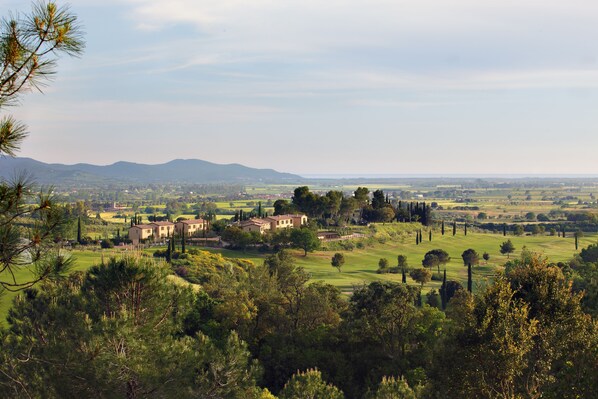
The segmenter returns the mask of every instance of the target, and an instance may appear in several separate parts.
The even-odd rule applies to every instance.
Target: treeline
[[[341,225],[353,222],[389,222],[393,221],[406,222],[420,222],[426,226],[432,223],[431,207],[424,202],[408,202],[392,200],[381,190],[376,190],[370,194],[369,188],[359,187],[354,191],[352,196],[347,196],[341,191],[332,190],[322,195],[311,192],[306,185],[295,189],[291,201],[285,200],[278,200],[274,202],[274,215],[301,213],[305,214],[309,217],[317,220],[323,225]]]
[[[593,247],[582,251],[584,257],[565,265],[552,265],[530,254],[510,263],[505,271],[474,295],[456,285],[444,313],[436,301],[421,298],[420,288],[401,283],[377,282],[355,288],[352,296],[347,300],[336,287],[320,282],[310,282],[310,275],[294,264],[294,258],[284,251],[270,256],[260,265],[201,252],[188,254],[186,271],[191,280],[201,283],[201,290],[194,290],[166,279],[169,270],[144,258],[116,260],[92,268],[86,273],[74,273],[67,279],[47,281],[40,288],[27,290],[15,300],[8,318],[8,326],[0,336],[0,397],[99,397],[302,398],[308,393],[315,398],[484,398],[507,397],[595,398],[598,388],[598,334],[596,321],[583,310],[589,306],[571,289],[571,276],[597,276],[596,263],[584,261],[596,259],[598,250]],[[595,289],[595,280],[583,278],[589,289]]]

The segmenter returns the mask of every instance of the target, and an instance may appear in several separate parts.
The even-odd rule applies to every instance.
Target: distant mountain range
[[[0,158],[0,177],[7,179],[12,179],[17,175],[25,173],[32,176],[37,183],[54,185],[73,184],[142,183],[183,183],[196,184],[219,183],[240,183],[261,182],[270,183],[297,182],[304,179],[300,176],[287,173],[283,173],[270,169],[259,169],[247,167],[239,164],[217,164],[201,160],[193,159],[186,160],[180,159],[174,160],[164,164],[150,165],[121,161],[110,165],[102,166],[81,163],[73,165],[55,164],[48,164],[29,158]]]

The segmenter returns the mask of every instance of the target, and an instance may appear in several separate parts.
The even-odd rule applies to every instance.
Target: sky
[[[86,50],[80,59],[60,58],[55,79],[43,92],[24,94],[18,107],[2,110],[2,114],[11,113],[28,125],[30,133],[19,154],[45,162],[109,164],[120,160],[153,164],[179,159],[201,159],[217,163],[234,163],[300,174],[386,175],[515,174],[598,174],[598,2],[591,0],[326,0],[166,0],[72,0],[67,3],[85,29]],[[0,0],[0,15],[30,10],[29,1]]]

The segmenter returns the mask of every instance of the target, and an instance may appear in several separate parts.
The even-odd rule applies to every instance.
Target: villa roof
[[[136,225],[129,227],[131,228],[148,229],[153,229],[153,227],[152,225],[142,224],[138,224],[140,225]]]
[[[185,220],[182,220],[176,223],[190,224],[188,225],[195,224],[201,224],[205,223],[205,220],[203,219],[189,219]]]
[[[174,223],[173,223],[169,221],[160,221],[158,222],[154,222],[150,223],[150,225],[163,226],[174,226]]]

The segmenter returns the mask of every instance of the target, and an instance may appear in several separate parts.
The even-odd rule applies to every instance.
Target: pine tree
[[[443,280],[443,282],[440,290],[441,296],[441,302],[442,310],[445,310],[446,308],[446,293],[447,289],[446,280],[446,269],[444,269]]]
[[[472,292],[472,267],[470,262],[468,265],[468,278],[467,289],[471,294]]]
[[[77,241],[80,245],[82,242],[82,229],[81,222],[81,218],[79,215],[78,219],[77,230]]]

